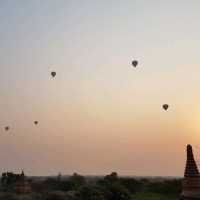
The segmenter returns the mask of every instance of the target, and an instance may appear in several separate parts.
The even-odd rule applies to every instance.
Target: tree
[[[95,186],[90,185],[86,185],[81,187],[80,188],[78,191],[76,195],[78,200],[107,200],[104,197],[104,195],[101,190],[102,189]]]
[[[84,176],[79,175],[76,173],[74,173],[69,179],[70,184],[71,184],[73,189],[75,190],[82,186],[86,184],[86,180],[85,180]]]
[[[144,187],[143,181],[142,183],[141,181],[131,178],[120,178],[120,182],[124,187],[128,189],[130,193],[135,194],[136,192],[140,192]]]
[[[66,195],[65,194],[61,192],[56,191],[54,192],[49,193],[45,199],[46,200],[66,200]]]
[[[116,172],[112,172],[111,174],[104,177],[104,180],[108,181],[106,182],[112,183],[117,182],[119,180],[118,175]]]
[[[106,196],[106,200],[131,200],[131,194],[124,186],[119,183],[114,183],[110,185],[107,189]]]

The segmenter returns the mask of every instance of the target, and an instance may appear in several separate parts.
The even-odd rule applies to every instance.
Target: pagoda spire
[[[195,161],[194,158],[193,154],[192,147],[191,145],[187,145],[187,158],[185,170],[184,177],[192,177],[199,176],[199,172]]]
[[[200,200],[200,176],[199,171],[194,158],[193,153],[192,147],[191,145],[187,145],[187,156],[185,169],[184,178],[182,182],[182,189],[181,200]]]

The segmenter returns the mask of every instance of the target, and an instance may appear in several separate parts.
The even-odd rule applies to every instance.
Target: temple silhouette
[[[4,189],[4,191],[13,191],[19,194],[24,194],[29,193],[31,192],[31,188],[30,179],[29,181],[22,170],[21,174],[16,174],[12,172],[8,172],[2,173],[1,184]]]
[[[182,183],[182,189],[181,200],[200,200],[200,176],[199,171],[194,158],[193,153],[192,147],[191,145],[187,145],[187,157],[185,169],[183,182]]]

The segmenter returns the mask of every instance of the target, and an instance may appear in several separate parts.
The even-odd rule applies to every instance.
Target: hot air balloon
[[[38,123],[38,121],[34,121],[34,124],[37,125]]]
[[[137,60],[133,60],[132,63],[133,67],[137,67],[138,63],[138,61]]]
[[[162,106],[164,110],[166,110],[170,107],[169,106],[168,104],[163,104],[163,106]]]
[[[56,76],[56,72],[54,71],[53,72],[52,70],[51,75],[53,78]]]
[[[7,131],[11,128],[8,126],[7,126],[5,127],[5,131]]]

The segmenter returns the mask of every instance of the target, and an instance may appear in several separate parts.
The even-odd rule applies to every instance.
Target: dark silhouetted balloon
[[[132,63],[132,64],[135,68],[136,66],[137,68],[138,62],[137,60],[133,60]]]
[[[38,123],[38,121],[34,121],[34,124],[37,125]]]
[[[169,106],[168,104],[163,104],[163,106],[162,106],[164,110],[166,110],[170,107]]]
[[[11,128],[8,126],[7,126],[5,127],[5,131],[7,131]]]
[[[56,76],[56,72],[54,71],[53,72],[52,70],[51,75],[53,78]]]

